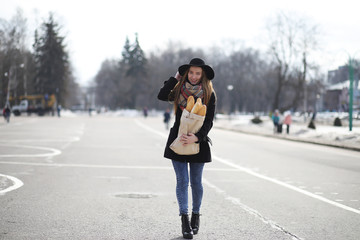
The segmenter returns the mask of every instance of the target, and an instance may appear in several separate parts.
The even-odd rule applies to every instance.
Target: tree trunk
[[[278,76],[277,87],[274,98],[273,106],[273,110],[278,109],[279,107],[281,93],[285,78],[284,74],[282,72],[282,68],[280,65],[278,68]]]

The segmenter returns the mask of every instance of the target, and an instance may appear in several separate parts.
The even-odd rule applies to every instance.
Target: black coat
[[[182,112],[181,108],[177,108],[175,121],[173,126],[170,130],[169,136],[165,148],[164,157],[167,158],[178,161],[187,162],[196,162],[200,163],[211,162],[211,153],[209,145],[210,140],[207,136],[213,125],[213,121],[215,110],[215,105],[216,99],[214,93],[212,93],[209,103],[207,105],[207,110],[204,122],[202,126],[199,131],[194,134],[198,137],[198,141],[200,148],[199,153],[194,155],[179,155],[172,151],[169,147],[173,141],[177,138]],[[168,101],[168,96],[171,91],[175,86],[177,84],[177,80],[172,76],[169,80],[164,82],[164,86],[160,90],[157,98],[164,101]]]

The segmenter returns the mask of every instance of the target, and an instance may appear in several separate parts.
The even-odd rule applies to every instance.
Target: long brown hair
[[[185,83],[187,79],[188,74],[190,67],[185,73],[180,80],[175,86],[169,95],[169,101],[173,101],[174,103],[174,112],[176,115],[176,113],[181,92],[181,88]],[[209,101],[210,101],[211,95],[214,91],[214,95],[215,93],[211,80],[207,78],[204,70],[202,70],[202,74],[200,82],[202,85],[204,94],[203,99],[203,104],[208,105]]]

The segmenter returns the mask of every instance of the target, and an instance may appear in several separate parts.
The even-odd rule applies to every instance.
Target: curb
[[[298,142],[313,144],[325,146],[338,148],[350,150],[355,151],[359,151],[360,153],[360,147],[350,146],[337,144],[326,142],[321,142],[309,139],[300,139],[295,137],[283,136],[276,135],[263,133],[251,132],[229,127],[215,126],[214,127],[214,128],[224,130],[242,133],[245,134],[254,135],[272,138],[287,140],[291,141]]]

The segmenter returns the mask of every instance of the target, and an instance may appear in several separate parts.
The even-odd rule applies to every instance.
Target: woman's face
[[[199,83],[201,79],[202,75],[202,71],[203,71],[201,67],[197,67],[191,66],[188,73],[188,78],[190,82],[190,83],[194,85]]]

